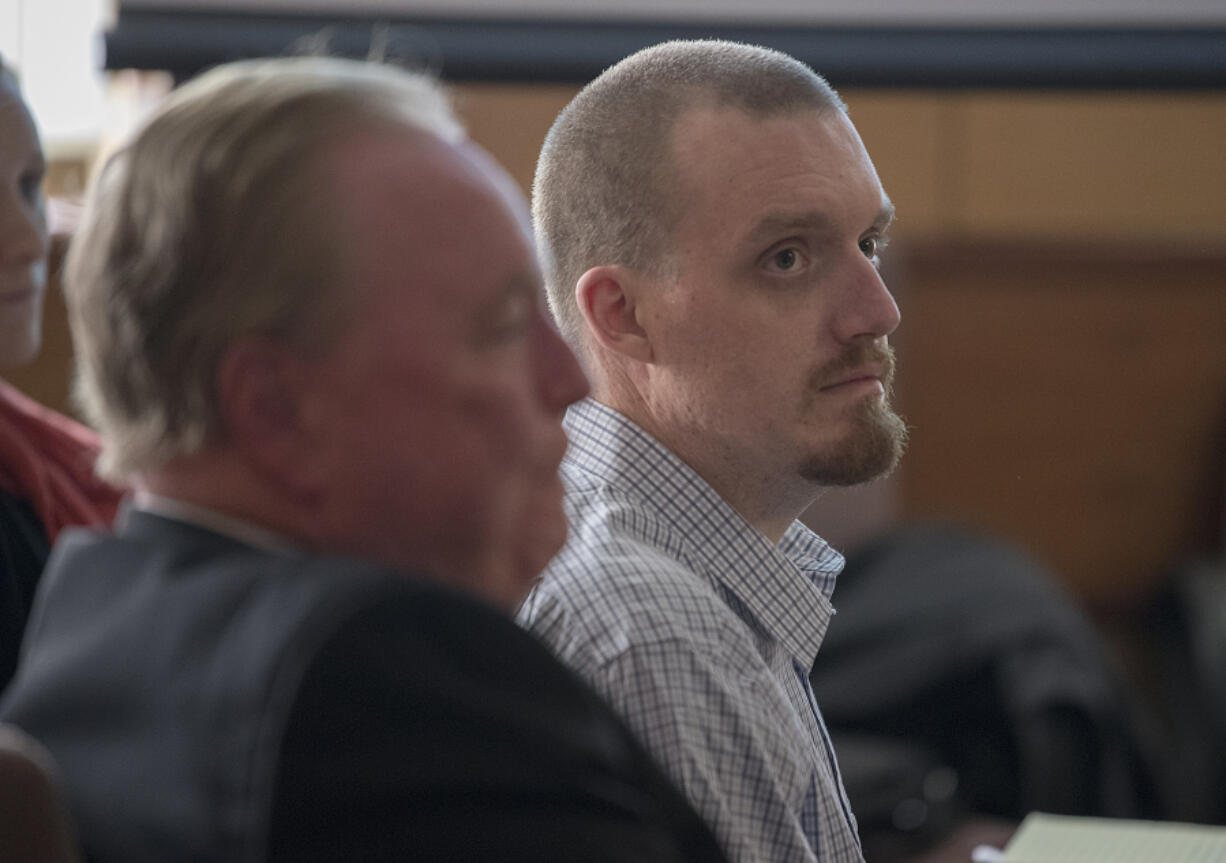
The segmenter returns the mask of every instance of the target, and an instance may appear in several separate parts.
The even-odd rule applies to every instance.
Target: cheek
[[[0,301],[0,367],[10,367],[23,365],[33,360],[39,351],[41,342],[43,294],[39,292],[34,295],[17,302]]]
[[[452,408],[452,422],[456,433],[474,449],[473,457],[480,460],[506,460],[506,469],[523,468],[533,461],[533,453],[540,445],[547,417],[527,375],[514,373],[505,374],[495,370],[463,385],[456,385]]]

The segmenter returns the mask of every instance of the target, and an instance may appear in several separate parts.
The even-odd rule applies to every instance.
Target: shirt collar
[[[717,589],[730,590],[755,617],[755,622],[807,666],[814,659],[834,611],[829,599],[844,562],[842,556],[802,523],[793,522],[777,546],[749,523],[687,464],[629,418],[589,397],[568,409],[565,424],[571,442],[567,457],[569,465],[595,474],[656,513],[682,540],[687,563],[708,578]]]
[[[286,537],[249,521],[189,502],[152,493],[145,490],[138,490],[134,493],[132,504],[135,509],[158,516],[192,525],[227,537],[243,544],[267,551],[283,554],[300,554],[300,549]]]

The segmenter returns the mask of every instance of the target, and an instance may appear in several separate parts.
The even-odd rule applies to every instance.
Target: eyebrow
[[[749,244],[756,244],[779,235],[802,231],[818,235],[831,232],[833,227],[831,218],[822,211],[806,211],[797,213],[781,213],[769,214],[757,223],[747,234],[745,240]],[[894,220],[896,209],[892,201],[887,196],[870,226],[879,231],[885,231]]]
[[[885,230],[891,225],[895,218],[896,214],[896,207],[889,197],[885,196],[882,206],[872,224],[873,227],[881,231]]]
[[[745,238],[746,243],[755,245],[777,236],[801,231],[816,234],[830,233],[833,226],[831,220],[826,214],[816,211],[810,211],[801,213],[777,213],[768,215],[759,221],[748,233]]]

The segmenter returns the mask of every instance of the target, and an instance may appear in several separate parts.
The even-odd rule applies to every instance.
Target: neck
[[[707,435],[685,429],[676,423],[660,421],[643,400],[608,391],[594,394],[592,398],[628,417],[688,465],[749,523],[773,543],[778,543],[791,524],[817,499],[821,489],[795,475],[787,476],[785,471],[747,463],[744,451],[714,446],[717,442]]]
[[[252,474],[250,470],[223,455],[204,454],[179,459],[143,474],[135,479],[137,501],[147,495],[210,511],[224,518],[237,520],[296,544],[305,544],[310,535],[294,512],[292,505]]]

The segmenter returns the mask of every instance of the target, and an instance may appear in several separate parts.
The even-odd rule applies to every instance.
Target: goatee
[[[884,395],[866,398],[851,408],[851,423],[854,430],[836,450],[813,455],[801,468],[800,473],[807,480],[823,486],[851,486],[886,475],[896,468],[906,447],[908,432],[906,424],[892,409],[895,357],[893,349],[887,344],[875,344],[856,348],[818,370],[810,377],[814,392],[850,371],[867,366],[879,366],[884,370],[881,378],[885,391]]]

